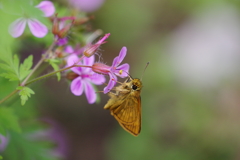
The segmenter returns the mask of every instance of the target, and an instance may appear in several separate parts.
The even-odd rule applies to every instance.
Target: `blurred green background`
[[[64,79],[57,83],[55,77],[50,78],[33,87],[36,93],[32,103],[40,112],[40,117],[46,117],[60,126],[59,132],[64,132],[67,160],[144,160],[148,159],[177,160],[235,160],[240,159],[240,69],[240,1],[234,0],[151,0],[146,1],[140,0],[106,0],[102,7],[92,13],[96,17],[92,22],[93,29],[102,29],[104,33],[111,33],[107,43],[102,46],[101,50],[103,61],[110,65],[114,57],[118,55],[120,49],[125,45],[128,49],[128,53],[123,63],[130,63],[130,73],[132,77],[140,78],[147,62],[151,62],[143,76],[142,103],[142,131],[138,137],[134,137],[121,128],[117,121],[103,107],[108,99],[107,95],[101,94],[101,102],[93,105],[88,105],[85,95],[77,97],[70,92],[69,85]],[[26,46],[34,47],[42,46],[36,43],[30,45],[26,42]],[[30,49],[26,47],[25,51],[30,53]]]

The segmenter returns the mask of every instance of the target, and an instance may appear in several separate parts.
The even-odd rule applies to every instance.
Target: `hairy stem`
[[[0,99],[0,104],[4,102],[5,101],[18,92],[18,90],[15,90],[12,92],[4,98],[1,100]]]
[[[21,84],[21,86],[25,86],[26,83],[29,79],[39,67],[44,61],[46,56],[51,53],[56,44],[55,40],[44,54],[43,54],[41,59],[40,60],[35,66],[32,70],[31,72],[24,80]]]
[[[74,65],[76,64],[72,65],[68,67],[61,69],[57,71],[52,72],[44,75],[36,78],[27,82],[25,85],[26,86],[32,83],[40,80],[48,77],[60,72],[62,72],[66,70],[71,69],[73,67],[86,67],[91,68],[91,66],[79,65]]]

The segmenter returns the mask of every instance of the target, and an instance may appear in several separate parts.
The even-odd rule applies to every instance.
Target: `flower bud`
[[[92,66],[92,70],[97,73],[102,74],[103,74],[107,75],[110,71],[110,69],[111,67],[102,63],[94,63]]]
[[[53,20],[52,34],[53,33],[55,35],[57,35],[59,31],[59,25],[57,16],[55,16]]]
[[[73,24],[69,24],[67,25],[60,30],[57,34],[59,38],[63,38],[67,36],[68,32],[70,29],[72,25]]]
[[[102,44],[106,43],[106,41],[105,41],[110,35],[110,33],[106,34],[104,34],[106,35],[97,42],[97,43],[89,45],[90,46],[87,46],[83,52],[83,54],[87,57],[91,57],[98,49]]]

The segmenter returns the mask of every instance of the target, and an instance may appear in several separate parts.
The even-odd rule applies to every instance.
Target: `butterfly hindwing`
[[[128,100],[123,102],[123,103],[111,111],[111,113],[117,120],[122,127],[127,131],[136,136],[140,133],[141,127],[141,98],[131,97],[132,98],[128,98]],[[137,103],[135,102],[138,101]]]
[[[117,91],[115,93],[111,92],[109,92],[110,99],[108,101],[104,108],[110,110],[110,112],[124,129],[133,135],[136,136],[140,133],[141,127],[141,99],[140,95],[142,86],[142,83],[140,79],[131,79],[129,82],[127,81],[118,86],[113,89],[113,90]]]

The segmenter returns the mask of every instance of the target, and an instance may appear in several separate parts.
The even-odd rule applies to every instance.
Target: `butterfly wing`
[[[141,127],[141,97],[135,97],[131,96],[127,98],[119,105],[119,106],[112,109],[111,112],[111,113],[116,119],[123,128],[127,131],[135,136],[136,136],[140,133]]]

